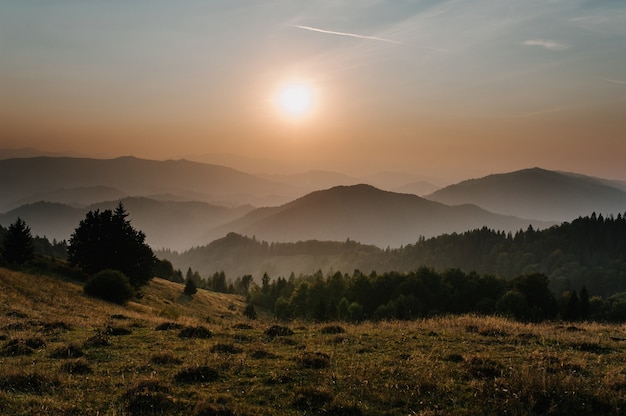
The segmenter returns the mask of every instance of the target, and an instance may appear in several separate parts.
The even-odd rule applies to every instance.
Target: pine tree
[[[193,295],[197,293],[197,287],[192,278],[186,279],[186,283],[184,289],[184,293],[189,296]]]
[[[34,258],[34,246],[30,228],[26,224],[19,216],[16,221],[9,226],[7,233],[2,246],[2,253],[5,260],[8,264],[19,266]]]
[[[68,257],[71,264],[79,267],[88,274],[93,274],[105,269],[119,270],[127,276],[134,287],[145,285],[153,276],[153,268],[156,262],[156,258],[151,249],[145,242],[145,234],[134,229],[126,218],[128,215],[121,201],[114,212],[110,210],[100,211],[89,211],[71,236],[68,248]]]

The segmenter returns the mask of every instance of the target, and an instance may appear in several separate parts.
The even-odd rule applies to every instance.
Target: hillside
[[[626,212],[626,192],[610,185],[605,181],[583,175],[551,171],[538,168],[532,168],[509,173],[491,175],[477,179],[468,180],[446,187],[426,196],[430,200],[450,205],[474,204],[490,211],[527,218],[533,218],[546,221],[565,221],[594,212],[606,215]]]
[[[485,226],[500,230],[517,230],[527,228],[529,224],[539,228],[546,227],[547,223],[494,214],[472,205],[450,207],[443,204],[427,200],[414,195],[383,191],[368,185],[337,186],[327,190],[317,191],[279,207],[256,209],[239,219],[213,230],[213,233],[224,235],[229,232],[236,232],[269,241],[291,242],[303,240],[327,240],[342,241],[349,239],[382,247],[395,247],[416,241],[421,236],[428,237],[445,233],[458,232]]]
[[[82,188],[101,189],[103,194],[99,201],[109,200],[110,193],[107,189],[113,188],[124,194],[135,196],[170,194],[189,200],[208,202],[220,205],[254,204],[259,205],[282,203],[294,197],[298,193],[290,190],[288,186],[262,179],[246,173],[225,167],[181,160],[160,161],[140,159],[133,157],[122,157],[114,159],[96,159],[57,157],[37,157],[0,160],[0,210],[5,211],[15,208],[23,201],[49,200],[60,201],[60,194]],[[90,199],[94,201],[97,197],[92,195]]]
[[[352,241],[303,241],[292,243],[270,243],[246,237],[234,233],[230,233],[224,237],[215,240],[208,244],[192,248],[180,253],[167,250],[155,252],[158,257],[170,260],[177,269],[185,270],[189,267],[199,272],[203,278],[208,278],[217,272],[224,271],[230,280],[249,274],[253,276],[259,281],[264,273],[268,273],[271,277],[289,276],[292,272],[296,274],[312,274],[320,270],[325,272],[332,270],[350,271],[357,269],[370,271],[383,269],[387,270],[388,265],[381,255],[382,251],[379,247],[365,245]]]
[[[319,414],[363,416],[420,414],[425,415],[512,414],[523,415],[550,414],[546,409],[563,409],[562,414],[590,414],[619,415],[626,404],[623,395],[626,378],[620,358],[626,352],[624,326],[584,323],[565,325],[551,323],[528,325],[494,317],[452,316],[397,322],[356,323],[342,322],[317,324],[309,322],[279,323],[263,318],[253,321],[241,317],[241,298],[201,290],[191,298],[181,295],[182,286],[156,279],[144,290],[144,298],[121,307],[85,297],[76,283],[59,278],[15,272],[0,268],[0,414],[57,415],[107,414],[126,415],[272,415]]]

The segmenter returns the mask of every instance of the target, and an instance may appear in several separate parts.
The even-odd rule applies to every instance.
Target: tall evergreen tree
[[[2,254],[6,262],[10,265],[20,266],[34,257],[34,246],[30,228],[26,225],[25,221],[18,217],[16,221],[12,224],[9,227],[2,245]]]
[[[153,268],[156,262],[156,258],[151,249],[145,242],[145,234],[134,229],[127,218],[128,215],[121,201],[114,212],[110,210],[98,211],[89,211],[71,236],[68,248],[68,257],[71,264],[79,267],[86,273],[93,274],[102,270],[111,269],[120,271],[127,275],[132,285],[138,287],[148,283],[153,276]]]

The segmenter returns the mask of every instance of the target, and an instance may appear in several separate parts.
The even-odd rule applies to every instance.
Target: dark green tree
[[[155,262],[153,269],[153,274],[157,277],[172,281],[177,281],[178,277],[171,262],[166,259],[160,259]]]
[[[151,249],[145,242],[145,234],[133,228],[127,218],[128,215],[121,201],[115,210],[89,211],[71,236],[68,248],[68,258],[71,264],[78,267],[88,274],[93,274],[106,269],[118,270],[127,275],[132,286],[137,287],[147,284],[153,276],[153,268],[156,262],[156,258]]]
[[[226,280],[226,276],[223,270],[220,272],[215,272],[211,278],[210,277],[209,288],[215,292],[226,293],[228,292],[228,286]]]
[[[20,266],[28,261],[33,259],[34,255],[34,246],[30,228],[26,224],[19,216],[16,221],[12,224],[9,227],[2,245],[2,254],[6,262],[10,265]]]
[[[563,319],[569,321],[577,321],[580,319],[581,315],[580,301],[576,291],[572,291],[568,296],[565,310],[563,314]]]
[[[583,320],[587,320],[589,317],[590,303],[590,299],[589,294],[585,286],[583,286],[580,292],[579,298],[580,310],[580,318]]]
[[[185,286],[184,289],[184,293],[187,295],[191,296],[197,293],[197,287],[194,281],[195,280],[191,278],[187,278]]]
[[[257,313],[254,306],[252,304],[248,304],[244,310],[243,313],[243,315],[249,319],[253,320],[257,318]]]

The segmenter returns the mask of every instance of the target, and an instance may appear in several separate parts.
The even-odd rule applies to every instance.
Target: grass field
[[[79,284],[53,277],[28,275],[0,268],[0,414],[49,415],[307,415],[602,415],[626,415],[626,326],[586,323],[568,324],[555,322],[528,325],[494,317],[456,316],[405,322],[366,323],[358,325],[344,323],[274,322],[266,316],[253,321],[243,318],[243,298],[200,290],[191,298],[182,294],[184,286],[155,278],[142,292],[142,298],[121,307],[86,297]]]

